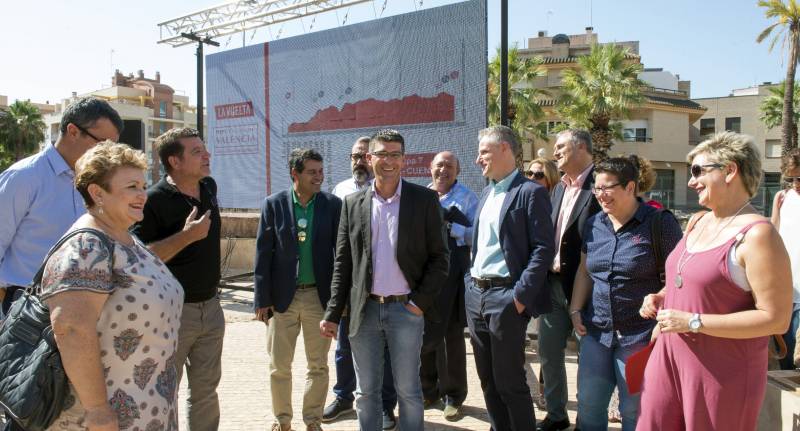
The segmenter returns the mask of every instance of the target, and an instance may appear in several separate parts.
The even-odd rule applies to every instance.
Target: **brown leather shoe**
[[[271,427],[269,431],[292,431],[291,426],[291,424],[281,424],[277,422],[274,422]]]

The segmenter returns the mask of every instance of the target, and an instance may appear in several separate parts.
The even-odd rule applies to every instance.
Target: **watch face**
[[[689,329],[693,331],[695,331],[699,329],[701,324],[700,320],[695,318],[689,321]]]

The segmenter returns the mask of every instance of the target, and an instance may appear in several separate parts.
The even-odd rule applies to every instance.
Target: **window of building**
[[[162,122],[160,123],[159,124],[159,135],[166,133],[169,129],[168,123]]]
[[[737,133],[741,133],[741,117],[727,117],[725,120],[725,131],[732,131]]]
[[[566,122],[558,121],[548,121],[547,124],[547,134],[550,135],[554,135],[567,128],[568,126]]]
[[[705,139],[706,137],[715,133],[715,118],[705,118],[700,120],[700,140]]]
[[[162,118],[166,118],[167,116],[167,102],[165,101],[160,101],[159,108],[159,116]]]
[[[648,194],[650,199],[656,200],[666,207],[668,208],[672,208],[674,204],[675,174],[673,169],[656,169],[657,176],[655,185]]]
[[[781,151],[782,147],[780,139],[767,139],[765,142],[765,157],[770,158],[781,158]]]
[[[757,194],[751,201],[753,205],[756,209],[767,217],[771,217],[772,204],[775,194],[783,188],[783,184],[781,184],[781,174],[778,172],[765,172]]]
[[[627,128],[623,130],[623,140],[627,142],[646,142],[648,141],[646,128]]]

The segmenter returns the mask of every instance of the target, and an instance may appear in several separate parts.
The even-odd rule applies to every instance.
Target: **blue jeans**
[[[401,303],[396,302],[381,304],[371,300],[365,302],[363,319],[356,334],[350,337],[351,346],[357,379],[357,387],[356,410],[361,431],[377,431],[382,429],[382,402],[381,389],[383,384],[384,366],[384,345],[387,345],[391,356],[391,364],[395,387],[399,404],[399,431],[416,431],[424,429],[424,416],[420,375],[420,355],[423,338],[424,318],[413,314]]]
[[[336,383],[333,387],[333,393],[340,399],[352,404],[354,400],[354,392],[356,388],[356,379],[349,337],[349,315],[342,317],[339,325],[337,341],[335,352]],[[382,393],[383,405],[383,409],[387,411],[393,411],[397,403],[397,396],[394,388],[390,357],[387,345],[384,350],[385,360]]]
[[[638,417],[640,394],[633,395],[629,394],[625,378],[625,362],[629,356],[646,346],[647,342],[622,347],[615,336],[611,349],[602,345],[591,334],[580,338],[580,362],[578,372],[578,411],[581,431],[608,430],[608,407],[614,387],[619,389],[619,408],[622,418],[622,430],[627,431],[635,431]]]
[[[793,361],[796,339],[796,333],[800,324],[800,309],[793,310],[789,328],[783,337],[787,347],[787,353],[785,357],[780,360],[780,367],[784,370],[794,370],[795,368]]]

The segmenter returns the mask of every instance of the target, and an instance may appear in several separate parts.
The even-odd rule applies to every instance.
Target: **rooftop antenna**
[[[592,27],[593,27],[593,0],[589,0],[589,15],[590,21],[589,26]]]

